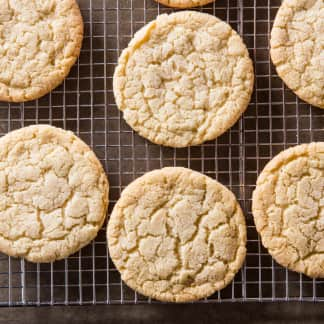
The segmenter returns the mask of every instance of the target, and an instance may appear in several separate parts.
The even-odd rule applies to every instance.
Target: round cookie
[[[0,0],[1,11],[0,16],[0,101],[17,102],[22,102],[37,99],[48,93],[62,83],[79,55],[83,37],[83,20],[77,2],[73,0],[17,0],[13,1],[5,0]]]
[[[45,125],[36,125],[27,127],[11,132],[0,139],[0,251],[12,256],[21,257],[33,262],[49,262],[64,258],[77,251],[95,238],[105,219],[108,201],[108,182],[102,166],[95,155],[85,143],[71,132]]]
[[[162,301],[179,302],[191,301],[206,297],[223,288],[230,283],[244,262],[246,251],[246,231],[245,220],[241,209],[233,193],[216,181],[200,173],[185,168],[175,167],[169,167],[147,173],[130,184],[122,193],[120,198],[114,208],[108,224],[107,235],[110,255],[123,280],[132,288],[142,294]]]
[[[270,43],[271,47],[270,52],[273,63],[276,67],[277,73],[289,88],[299,97],[303,100],[317,107],[324,108],[324,69],[323,65],[324,31],[324,0],[284,0],[277,13],[271,33],[271,39]]]
[[[127,123],[142,136],[157,144],[174,147],[183,147],[200,144],[205,141],[214,139],[223,133],[235,123],[247,107],[252,93],[254,80],[253,67],[247,49],[239,35],[226,23],[211,15],[192,11],[182,11],[168,15],[164,14],[159,16],[136,33],[133,39],[122,53],[114,75],[113,86],[117,106],[121,110]]]
[[[252,210],[257,231],[260,233],[263,244],[278,263],[294,271],[300,272],[312,277],[324,277],[324,157],[324,142],[305,144],[293,147],[280,153],[268,163],[258,178],[256,188],[253,194]]]
[[[214,0],[154,0],[157,2],[169,7],[178,8],[182,8],[182,9],[186,8],[190,8],[194,7],[203,6],[210,3],[216,1]]]

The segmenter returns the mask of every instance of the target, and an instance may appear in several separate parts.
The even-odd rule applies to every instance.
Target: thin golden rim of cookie
[[[256,188],[253,194],[252,210],[257,231],[260,233],[263,244],[278,263],[294,271],[306,274],[311,277],[324,277],[324,193],[324,142],[314,142],[293,147],[281,152],[268,163],[258,178]]]
[[[200,173],[185,168],[171,167],[149,172],[136,180],[126,187],[115,206],[108,222],[107,235],[110,257],[121,274],[122,280],[129,286],[142,294],[162,301],[177,302],[187,302],[206,297],[223,288],[229,284],[244,262],[246,251],[246,231],[245,220],[241,209],[233,193],[216,181]]]
[[[214,2],[216,0],[154,0],[157,2],[166,6],[174,8],[179,8],[183,9],[196,7],[201,6]]]

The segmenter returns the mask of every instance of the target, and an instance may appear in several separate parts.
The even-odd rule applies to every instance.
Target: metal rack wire
[[[273,20],[281,0],[219,0],[198,10],[215,15],[228,22],[242,35],[254,62],[256,82],[253,98],[245,114],[234,127],[216,140],[196,147],[181,149],[170,149],[151,144],[133,132],[126,124],[115,106],[112,89],[112,75],[120,52],[127,44],[135,31],[158,15],[172,10],[158,5],[152,0],[79,0],[85,26],[85,35],[81,56],[64,83],[50,94],[34,102],[19,104],[0,103],[0,130],[1,136],[11,130],[32,124],[46,123],[72,130],[92,147],[107,171],[111,187],[109,213],[120,194],[121,190],[132,180],[150,170],[166,166],[185,166],[202,172],[220,181],[235,193],[245,212],[248,228],[248,251],[245,264],[229,287],[200,302],[297,300],[304,301],[324,301],[324,280],[313,280],[285,269],[276,264],[262,247],[254,226],[251,213],[251,196],[258,174],[269,159],[281,150],[298,143],[323,140],[324,111],[312,107],[296,98],[294,94],[286,88],[276,74],[269,58],[268,41]],[[67,259],[50,264],[33,264],[3,255],[0,256],[0,305],[108,304],[113,303],[146,303],[155,302],[134,292],[124,285],[108,256],[104,227],[94,242]]]

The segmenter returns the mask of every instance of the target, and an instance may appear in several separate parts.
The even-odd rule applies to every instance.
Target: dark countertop
[[[133,324],[138,323],[152,323],[156,324],[183,323],[197,323],[201,324],[210,323],[216,324],[217,323],[240,323],[245,324],[260,323],[264,324],[281,323],[308,323],[306,324],[324,323],[324,304],[318,303],[306,303],[291,302],[287,303],[244,303],[207,304],[163,305],[156,304],[152,305],[139,305],[75,306],[31,307],[3,308],[0,311],[0,324],[28,323],[45,323],[49,324],[53,323],[57,324],[70,323],[86,324],[93,323],[115,323],[122,324],[129,323]]]

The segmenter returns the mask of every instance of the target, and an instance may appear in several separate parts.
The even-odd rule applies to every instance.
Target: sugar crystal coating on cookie
[[[114,208],[108,224],[107,235],[110,255],[126,284],[143,294],[163,301],[184,302],[198,299],[208,296],[221,289],[231,282],[243,263],[246,251],[246,230],[244,217],[241,209],[232,192],[216,181],[200,173],[184,168],[175,167],[152,171],[137,179],[126,188]]]
[[[192,11],[184,11],[166,15],[161,15],[137,32],[127,48],[122,53],[114,75],[114,92],[118,108],[123,111],[123,115],[127,123],[142,136],[155,143],[175,147],[183,147],[191,145],[196,145],[208,140],[212,140],[223,133],[235,123],[247,107],[252,92],[254,79],[253,68],[247,49],[239,35],[226,23],[211,15]]]
[[[284,0],[276,16],[271,34],[271,57],[278,74],[290,89],[294,91],[300,98],[317,107],[324,108],[324,0]]]
[[[0,100],[12,102],[21,102],[36,99],[46,94],[59,85],[69,73],[70,69],[79,55],[83,36],[83,23],[80,11],[76,0],[0,0]]]
[[[253,195],[253,213],[256,227],[261,236],[263,244],[278,263],[294,271],[300,272],[312,277],[324,277],[324,157],[324,142],[305,144],[291,148],[282,152],[269,162],[258,178],[257,185]]]
[[[108,184],[106,176],[100,163],[88,146],[71,132],[45,125],[34,125],[11,132],[0,139],[0,251],[12,256],[20,256],[34,262],[48,262],[63,258],[75,252],[88,243],[94,238],[101,227],[105,218],[108,201]]]

